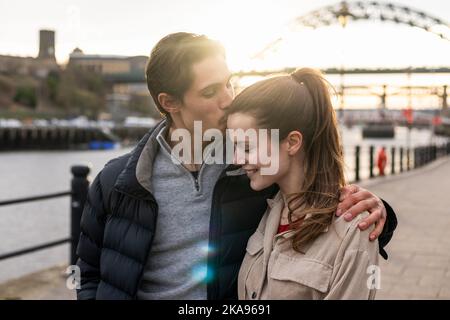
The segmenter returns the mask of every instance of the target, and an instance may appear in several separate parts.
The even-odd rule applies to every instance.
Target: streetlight
[[[344,113],[343,115],[344,103],[344,46],[342,46],[342,53],[340,71],[340,93],[341,97],[340,102],[340,113],[339,111],[340,120],[343,121]],[[348,16],[350,15],[349,12],[347,3],[344,0],[341,4],[341,8],[337,14],[337,18],[339,22],[339,23],[342,27],[342,40],[344,37],[344,30],[348,22]]]

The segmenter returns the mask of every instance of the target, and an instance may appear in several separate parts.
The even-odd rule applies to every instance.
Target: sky
[[[59,63],[67,62],[70,52],[77,46],[88,54],[140,55],[148,55],[159,39],[172,32],[183,31],[205,34],[222,42],[226,48],[229,64],[233,71],[253,69],[274,69],[287,66],[334,67],[379,67],[450,66],[450,43],[420,29],[379,22],[350,22],[344,30],[338,26],[324,27],[313,31],[303,29],[289,33],[289,23],[295,18],[320,7],[338,2],[331,0],[254,0],[129,0],[125,1],[111,0],[0,0],[0,54],[27,56],[36,56],[38,51],[38,29],[51,29],[56,31],[56,56]],[[394,2],[422,10],[445,21],[450,22],[450,0],[397,0]],[[278,52],[261,60],[250,58],[281,35],[286,39]]]

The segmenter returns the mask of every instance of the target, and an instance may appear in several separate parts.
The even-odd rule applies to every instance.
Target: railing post
[[[430,144],[430,146],[428,146],[428,163],[432,162],[433,160],[433,148]]]
[[[391,147],[391,175],[395,174],[395,147]]]
[[[369,151],[370,155],[369,153],[370,159],[369,168],[370,178],[373,178],[374,176],[373,172],[374,156],[374,147],[375,146],[371,145]]]
[[[418,158],[418,165],[416,166],[421,167],[423,165],[423,161],[424,157],[423,148],[425,147],[419,147],[417,148]]]
[[[417,168],[418,166],[419,159],[418,156],[418,147],[417,147],[413,149],[414,153],[414,164],[413,168]]]
[[[359,173],[360,169],[360,147],[358,144],[355,149],[355,182],[360,181],[360,177]]]
[[[410,169],[411,164],[410,163],[410,148],[407,148],[406,151],[407,171],[411,170]]]
[[[430,154],[429,150],[429,146],[425,146],[424,149],[424,165],[426,165],[429,161],[429,154]]]
[[[421,167],[425,165],[427,162],[427,147],[420,147],[420,165]]]
[[[77,260],[76,251],[78,244],[79,237],[80,233],[80,223],[82,214],[86,200],[89,186],[89,182],[87,178],[90,171],[90,168],[87,166],[72,166],[71,170],[73,177],[71,183],[71,189],[72,193],[71,198],[71,237],[70,260],[70,265],[75,265]]]
[[[403,170],[403,155],[404,151],[403,147],[400,147],[400,171],[402,174]]]
[[[419,156],[420,160],[420,165],[421,167],[426,163],[427,159],[427,147],[420,147],[419,150],[420,158]]]

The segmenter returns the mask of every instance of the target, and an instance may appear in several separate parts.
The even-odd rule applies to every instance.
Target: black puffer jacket
[[[157,199],[147,190],[136,174],[139,161],[146,156],[151,158],[156,149],[149,148],[152,129],[141,140],[134,150],[130,153],[110,161],[97,176],[90,187],[87,200],[81,220],[81,231],[77,252],[79,258],[77,264],[81,270],[81,289],[77,290],[78,299],[135,299],[154,236],[158,209]],[[210,246],[216,248],[215,254],[208,257],[208,269],[213,273],[207,277],[212,279],[207,288],[208,299],[237,299],[237,276],[245,251],[247,241],[256,229],[267,206],[266,199],[273,197],[278,190],[273,186],[257,193],[251,189],[246,175],[227,175],[236,167],[230,166],[224,171],[214,187],[210,223]],[[388,222],[380,239],[380,249],[385,246],[391,237],[396,225],[395,214],[387,204]]]

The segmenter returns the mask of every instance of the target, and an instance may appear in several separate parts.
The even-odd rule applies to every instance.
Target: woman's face
[[[252,115],[241,113],[234,113],[229,116],[227,120],[227,129],[230,134],[229,138],[234,142],[234,163],[242,166],[250,180],[251,189],[258,191],[264,189],[281,180],[288,173],[291,160],[287,151],[287,145],[283,140],[278,143],[278,138],[273,140],[270,137],[270,131],[269,129],[265,139],[260,133],[260,128],[257,127],[256,119]],[[248,133],[255,132],[256,139],[250,139],[251,134],[240,135],[236,133],[239,128]],[[271,167],[276,170],[266,170]]]

